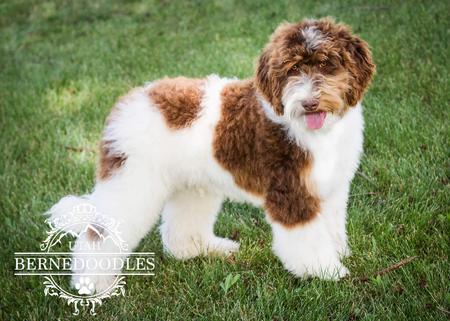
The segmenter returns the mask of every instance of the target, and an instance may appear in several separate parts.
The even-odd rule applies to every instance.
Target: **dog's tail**
[[[89,200],[89,195],[77,196],[69,195],[64,197],[58,202],[49,209],[45,214],[49,216],[48,219],[52,224],[59,227],[63,227],[65,222],[71,218],[74,214],[79,212],[79,211],[92,206]],[[79,224],[70,226],[70,231],[77,233],[82,232],[83,226]]]

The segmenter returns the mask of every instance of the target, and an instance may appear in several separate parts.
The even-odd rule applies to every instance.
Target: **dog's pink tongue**
[[[315,113],[309,113],[305,115],[306,123],[308,128],[311,129],[320,129],[323,125],[325,120],[326,114],[326,112],[317,112]]]

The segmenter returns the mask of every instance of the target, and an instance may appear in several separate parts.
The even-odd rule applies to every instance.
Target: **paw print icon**
[[[89,277],[80,277],[79,281],[75,283],[75,288],[78,290],[78,294],[81,295],[89,295],[93,293],[94,289],[94,285],[91,281]]]

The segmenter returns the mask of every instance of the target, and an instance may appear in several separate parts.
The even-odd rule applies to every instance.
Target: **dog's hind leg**
[[[97,293],[107,290],[113,283],[116,275],[121,271],[114,266],[100,269],[98,261],[107,259],[114,260],[125,260],[127,254],[133,250],[144,236],[148,233],[156,222],[169,192],[158,173],[148,168],[145,163],[138,164],[132,159],[128,159],[125,167],[109,178],[99,181],[91,194],[82,198],[70,197],[64,198],[49,211],[52,219],[56,219],[76,204],[77,198],[79,203],[87,203],[95,207],[95,211],[113,220],[118,224],[117,230],[127,249],[121,249],[113,242],[103,241],[113,234],[108,230],[101,230],[101,224],[93,223],[94,227],[99,226],[102,233],[101,238],[93,233],[81,233],[77,239],[73,248],[72,272],[77,274],[72,277],[72,285],[79,288],[81,277],[84,280],[89,279]],[[88,260],[97,260],[96,267],[89,267]],[[75,262],[86,262],[76,266]]]
[[[174,195],[166,204],[163,211],[162,224],[160,228],[161,235],[164,247],[170,254],[179,259],[187,259],[202,255],[210,254],[227,255],[240,249],[238,243],[228,239],[215,236],[213,230],[215,222],[223,201],[223,197],[216,195],[207,193],[200,189],[193,189],[180,192]]]

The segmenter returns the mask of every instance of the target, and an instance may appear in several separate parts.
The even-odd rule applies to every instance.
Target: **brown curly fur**
[[[105,180],[110,177],[111,177],[113,173],[122,167],[126,163],[127,156],[123,154],[118,154],[114,153],[111,147],[112,141],[108,140],[102,140],[100,144],[100,148],[99,149],[100,153],[100,157],[99,162],[97,168],[97,180]]]
[[[265,207],[272,219],[289,226],[308,221],[315,216],[319,209],[319,200],[314,194],[308,181],[308,173],[310,169],[311,159],[309,155],[288,139],[284,129],[267,118],[258,101],[256,94],[256,89],[252,80],[234,82],[226,86],[222,92],[222,113],[220,121],[216,127],[214,143],[213,142],[214,155],[218,161],[227,171],[231,172],[237,185],[249,192],[264,198]]]
[[[174,79],[167,78],[159,80],[152,85],[147,93],[153,103],[153,105],[159,109],[165,120],[168,127],[175,130],[188,127],[198,118],[203,91],[202,88],[204,81],[199,79],[191,79],[183,77],[173,78]],[[125,164],[127,156],[121,153],[119,154],[114,152],[111,147],[113,141],[102,140],[100,144],[100,159],[97,168],[97,180],[104,180],[108,178]],[[126,104],[128,98],[133,96],[134,90],[140,90],[143,88],[137,88],[126,95],[120,98],[116,106],[121,103]],[[117,107],[114,107],[107,120],[107,125],[116,115]]]
[[[202,87],[204,83],[204,81],[200,79],[191,79],[183,77],[179,77],[175,78],[166,78],[158,81],[153,85],[151,87],[148,94],[154,104],[161,112],[169,128],[174,129],[179,129],[189,127],[197,118],[199,114],[201,100],[203,93]]]

